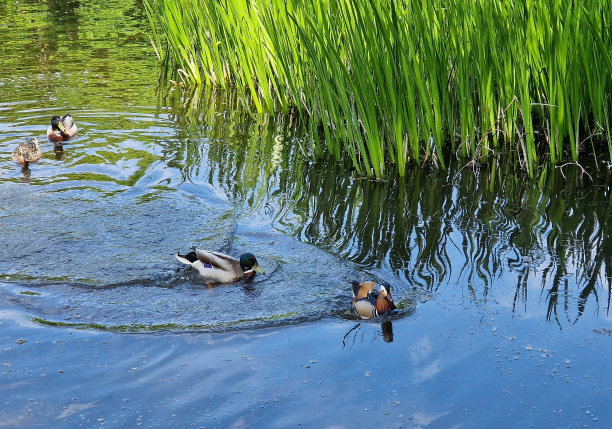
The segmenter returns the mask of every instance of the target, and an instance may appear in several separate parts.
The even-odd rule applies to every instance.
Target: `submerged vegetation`
[[[363,0],[316,0],[307,4],[299,0],[144,0],[155,38],[155,48],[173,65],[181,79],[188,83],[236,87],[244,102],[261,112],[296,112],[309,118],[314,147],[320,151],[322,139],[333,155],[347,154],[356,170],[381,178],[393,163],[400,175],[405,175],[407,163],[432,161],[444,167],[450,155],[483,162],[502,153],[516,160],[531,177],[538,176],[542,161],[579,160],[579,152],[600,153],[597,146],[612,154],[611,126],[612,94],[612,2],[556,0],[517,2],[506,0],[485,1]]]

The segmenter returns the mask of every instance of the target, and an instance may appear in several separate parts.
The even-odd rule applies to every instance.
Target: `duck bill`
[[[60,120],[58,123],[58,128],[61,130],[59,131],[65,132],[66,130],[62,122]]]
[[[263,275],[264,273],[265,275],[265,271],[258,266],[260,265],[256,264],[251,267],[258,273]]]

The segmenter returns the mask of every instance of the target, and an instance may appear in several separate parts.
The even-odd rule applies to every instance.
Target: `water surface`
[[[0,69],[0,176],[0,308],[3,405],[0,426],[107,426],[213,427],[368,426],[381,423],[386,427],[597,426],[610,419],[611,391],[606,376],[610,362],[610,183],[607,165],[593,163],[587,177],[577,165],[551,166],[541,182],[529,182],[515,166],[498,161],[475,167],[457,161],[447,170],[414,169],[405,177],[376,182],[360,177],[332,156],[312,159],[303,121],[293,116],[250,115],[232,91],[193,90],[162,83],[148,38],[146,18],[140,2],[27,2],[0,5],[0,37],[6,49]],[[237,255],[248,250],[256,254],[266,273],[250,282],[211,287],[172,256],[194,245]],[[350,308],[350,280],[383,279],[391,282],[400,313],[388,321],[360,322]],[[57,149],[44,136],[52,114],[72,113],[80,128],[78,136]],[[13,148],[29,135],[41,140],[44,158],[24,170],[9,159]]]

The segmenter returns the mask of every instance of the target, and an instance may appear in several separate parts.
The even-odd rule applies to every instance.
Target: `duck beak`
[[[264,273],[265,275],[265,271],[258,266],[260,265],[256,264],[251,267],[258,273],[263,275]]]
[[[66,131],[64,126],[62,122],[60,120],[58,123],[58,128],[63,132],[65,132]]]

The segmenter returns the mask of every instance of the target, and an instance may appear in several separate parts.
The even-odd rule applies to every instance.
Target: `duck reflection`
[[[64,149],[62,144],[60,143],[62,142],[57,143],[56,141],[56,144],[54,146],[54,152],[56,160],[60,161],[63,160],[64,153]]]
[[[24,165],[21,169],[21,172],[23,176],[23,179],[21,179],[25,182],[29,182],[31,175],[31,170],[28,165]]]
[[[386,320],[381,323],[381,326],[382,334],[384,342],[393,342],[393,326],[391,321],[390,320]]]
[[[393,326],[391,320],[383,320],[380,325],[380,331],[369,332],[368,327],[372,325],[368,323],[364,324],[360,322],[353,326],[347,331],[342,340],[343,348],[352,346],[356,343],[368,342],[372,343],[381,337],[385,343],[390,343],[394,341]]]

